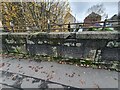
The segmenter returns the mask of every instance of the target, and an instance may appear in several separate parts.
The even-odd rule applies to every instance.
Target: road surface
[[[0,81],[0,83],[6,83],[9,85],[15,85],[16,83],[21,83],[21,88],[36,88],[40,87],[41,83],[42,83],[45,81],[43,80],[47,81],[56,82],[53,84],[47,85],[51,88],[61,88],[64,86],[68,86],[78,88],[118,88],[118,72],[114,71],[110,71],[102,69],[96,69],[90,68],[80,67],[73,65],[59,64],[55,62],[37,62],[30,60],[18,59],[6,58],[2,59],[1,57],[1,61],[2,60],[0,64],[1,66],[1,71],[4,71],[4,72],[1,72]],[[24,76],[30,76],[23,79],[19,82],[15,80],[14,81],[14,77],[17,75],[19,75],[19,77]],[[34,78],[30,78],[33,77],[41,79],[36,83],[32,83]],[[5,74],[5,72],[5,71],[10,72],[11,72],[11,74],[9,73]],[[57,83],[59,84],[54,84]]]

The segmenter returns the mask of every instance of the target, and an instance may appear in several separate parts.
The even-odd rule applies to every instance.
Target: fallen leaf
[[[35,68],[35,72],[38,72],[37,68],[36,70]]]

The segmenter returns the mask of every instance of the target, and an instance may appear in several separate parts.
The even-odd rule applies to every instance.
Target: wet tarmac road
[[[41,83],[47,83],[46,88],[67,88],[73,87],[78,88],[118,88],[118,72],[114,71],[110,71],[101,69],[94,69],[90,68],[78,67],[72,65],[68,65],[60,64],[53,62],[43,62],[39,63],[34,61],[26,60],[21,59],[21,60],[9,58],[4,58],[6,59],[2,59],[1,66],[1,71],[7,71],[6,74],[7,72],[6,76],[3,72],[1,75],[1,83],[6,83],[6,84],[15,86],[16,83],[22,83],[21,84],[20,87],[23,88],[39,88],[44,87],[44,84]],[[19,80],[18,79],[14,80],[16,73],[18,76],[23,75],[24,78],[22,78],[21,82],[19,82]],[[34,77],[37,78],[39,82],[35,81],[35,83],[33,83],[34,79],[30,77]],[[10,72],[14,74],[13,75],[9,75]],[[24,77],[26,76],[31,76],[29,77]],[[44,82],[44,81],[48,81],[49,82]]]

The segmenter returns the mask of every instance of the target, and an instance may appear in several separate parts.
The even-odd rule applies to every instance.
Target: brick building
[[[84,25],[86,27],[94,26],[96,23],[94,23],[94,22],[101,21],[101,15],[97,14],[93,12],[86,17],[85,17],[85,19],[84,19]],[[92,22],[93,22],[93,23]]]

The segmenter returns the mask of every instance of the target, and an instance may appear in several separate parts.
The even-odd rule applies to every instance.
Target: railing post
[[[50,33],[50,21],[48,19],[48,28],[47,32]]]
[[[105,19],[105,21],[104,21],[102,30],[103,32],[106,26],[107,19]]]
[[[71,32],[71,28],[70,23],[69,21],[68,27],[68,31]]]

